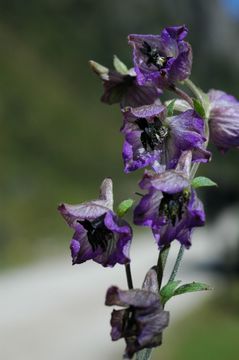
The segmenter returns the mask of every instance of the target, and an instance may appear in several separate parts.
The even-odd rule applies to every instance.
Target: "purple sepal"
[[[99,199],[77,205],[62,204],[57,208],[70,227],[75,230],[70,246],[73,264],[79,264],[91,259],[96,262],[104,266],[113,266],[117,263],[122,264],[127,264],[130,260],[129,253],[132,236],[132,230],[129,224],[125,221],[117,216],[112,210],[113,203],[112,184],[111,179],[105,179],[101,186]]]
[[[154,83],[161,88],[173,86],[178,81],[184,80],[190,76],[192,64],[192,53],[191,46],[183,40],[186,36],[188,32],[187,28],[184,26],[178,26],[174,27],[164,28],[160,35],[146,35],[132,34],[128,36],[129,43],[133,48],[133,58],[135,69],[137,76],[138,83],[142,85],[146,83]]]
[[[164,106],[156,105],[149,105],[136,108],[127,107],[123,112],[124,118],[124,124],[121,130],[125,137],[125,141],[123,147],[124,170],[126,173],[137,170],[137,169],[152,165],[159,159],[162,151],[162,148],[160,144],[156,144],[151,146],[146,143],[146,146],[142,141],[142,136],[145,135],[145,131],[142,130],[143,127],[152,127],[156,118],[160,120],[164,118],[166,113],[166,109]],[[140,124],[142,121],[142,125]]]
[[[189,151],[182,153],[176,170],[168,170],[162,173],[157,174],[146,172],[140,184],[140,188],[148,190],[148,193],[142,197],[134,212],[134,223],[138,225],[151,227],[157,243],[159,247],[170,244],[173,240],[177,240],[186,247],[189,248],[191,244],[191,232],[194,227],[203,226],[205,222],[205,215],[202,202],[198,199],[195,191],[190,185],[189,175],[191,152]]]
[[[209,125],[210,129],[210,138],[217,148],[224,152],[234,147],[239,147],[239,103],[236,98],[231,95],[229,95],[222,91],[216,90],[210,90],[208,94],[209,95],[210,105]]]
[[[188,110],[178,115],[166,118],[166,107],[157,105],[150,105],[136,108],[129,107],[123,110],[124,120],[124,124],[121,130],[125,137],[125,141],[123,147],[123,158],[125,167],[124,169],[126,173],[145,167],[150,166],[156,171],[160,171],[160,167],[164,165],[168,168],[175,168],[177,164],[182,151],[192,150],[193,157],[193,161],[198,162],[207,162],[210,158],[211,153],[204,149],[204,143],[206,140],[204,133],[204,121],[192,110]]]

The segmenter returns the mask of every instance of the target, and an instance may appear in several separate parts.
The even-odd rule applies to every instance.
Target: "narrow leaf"
[[[167,116],[169,117],[173,116],[174,111],[174,107],[176,99],[172,100],[167,106]]]
[[[175,290],[181,281],[182,280],[178,280],[176,281],[172,281],[168,282],[164,287],[163,286],[160,292],[162,304],[165,304],[173,295],[174,297]]]
[[[128,73],[128,69],[126,65],[115,55],[114,54],[113,63],[114,66],[116,71],[123,75],[127,75]]]
[[[204,283],[197,282],[193,282],[191,283],[185,284],[179,287],[174,291],[174,295],[180,295],[185,293],[201,291],[212,290],[213,288],[208,285]]]
[[[117,214],[119,217],[123,217],[126,213],[132,206],[134,202],[134,200],[132,199],[129,199],[122,201],[119,205],[117,209]]]
[[[217,184],[215,182],[208,178],[206,177],[200,176],[198,177],[197,177],[193,179],[191,185],[192,183],[193,188],[195,188],[195,189],[200,187],[204,187],[217,186]]]
[[[199,99],[195,99],[194,97],[193,102],[194,106],[194,110],[203,118],[205,118],[206,112],[205,114],[205,110],[202,103]]]

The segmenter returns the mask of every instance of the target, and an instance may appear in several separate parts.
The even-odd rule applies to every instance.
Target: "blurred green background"
[[[192,80],[206,91],[210,88],[221,89],[239,97],[239,50],[238,46],[239,30],[239,1],[216,0],[133,0],[123,1],[101,0],[42,0],[36,1],[0,0],[0,117],[1,131],[0,152],[1,170],[0,181],[1,203],[0,230],[0,271],[26,264],[46,256],[52,256],[68,251],[68,243],[71,233],[56,211],[59,202],[77,203],[96,197],[103,177],[113,177],[116,202],[132,196],[142,172],[124,175],[121,153],[123,139],[119,132],[121,117],[118,106],[106,106],[100,102],[102,87],[99,80],[89,69],[88,60],[92,59],[108,67],[112,67],[112,55],[116,54],[131,67],[131,50],[127,44],[127,34],[132,33],[159,33],[162,28],[169,25],[186,24],[189,29],[188,39],[193,47],[194,57]],[[154,358],[179,360],[184,359],[237,359],[236,353],[238,330],[238,282],[234,278],[229,289],[233,289],[232,304],[215,297],[197,313],[178,324],[172,331],[165,345]],[[200,173],[210,177],[219,184],[219,188],[204,192],[200,196],[204,198],[209,224],[224,208],[239,203],[239,173],[238,150],[233,150],[223,156],[211,146],[213,161],[209,164],[201,166]],[[224,290],[220,298],[227,299],[228,289]],[[195,352],[199,339],[201,344]],[[166,346],[171,342],[174,346]]]
[[[131,66],[131,50],[127,44],[127,34],[132,33],[158,33],[164,26],[186,23],[190,30],[188,40],[192,43],[194,54],[192,79],[204,89],[219,88],[238,96],[239,54],[238,46],[239,26],[238,18],[233,16],[222,1],[185,0],[181,1],[159,0],[141,1],[79,0],[47,0],[35,1],[0,0],[0,40],[1,46],[0,69],[0,105],[1,137],[0,148],[1,170],[0,184],[1,198],[0,237],[1,246],[0,259],[1,267],[18,265],[45,253],[54,254],[70,235],[55,209],[60,201],[75,203],[97,196],[99,184],[104,177],[110,176],[114,179],[116,202],[131,195],[141,174],[124,175],[121,156],[122,138],[119,132],[121,117],[118,106],[107,106],[99,102],[102,91],[101,83],[89,69],[88,60],[93,59],[109,67],[112,65],[112,55],[116,54]],[[237,202],[239,198],[238,177],[238,151],[231,151],[223,157],[215,150],[212,163],[201,168],[201,172],[211,177],[220,185],[219,189],[206,193],[205,199],[209,218],[233,201]],[[216,193],[217,203],[213,202]]]

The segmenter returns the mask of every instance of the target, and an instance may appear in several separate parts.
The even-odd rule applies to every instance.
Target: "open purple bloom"
[[[115,286],[111,286],[107,291],[105,304],[109,306],[115,305],[125,307],[121,310],[113,310],[111,318],[111,324],[112,328],[111,333],[111,337],[113,341],[123,338],[126,340],[125,358],[132,358],[135,353],[145,348],[150,348],[158,346],[162,343],[162,331],[168,326],[169,320],[169,313],[163,310],[158,293],[154,292],[154,289],[146,288],[145,285],[143,290],[137,289],[124,291]],[[145,278],[151,278],[144,281],[146,285],[157,283],[157,275],[154,270],[150,270]]]
[[[122,132],[126,138],[123,147],[123,156],[125,167],[125,172],[127,173],[150,165],[155,168],[155,163],[158,162],[169,168],[175,167],[177,163],[182,151],[189,150],[193,150],[193,161],[202,162],[207,162],[210,157],[210,152],[204,150],[203,144],[206,139],[204,136],[204,121],[192,110],[188,110],[176,116],[166,117],[167,110],[165,106],[155,105],[149,105],[136,108],[127,108],[123,110],[124,118],[124,124],[122,128]]]
[[[224,152],[231,148],[235,147],[239,147],[239,103],[234,96],[229,95],[222,91],[216,90],[210,90],[208,94],[210,102],[210,113],[209,118],[210,136],[212,141],[218,148]]]
[[[100,77],[103,82],[104,89],[104,93],[101,98],[102,102],[109,104],[121,103],[120,104],[121,107],[130,106],[134,107],[143,105],[152,104],[158,99],[162,91],[153,84],[146,84],[141,86],[137,83],[136,76],[134,69],[127,70],[123,73],[115,70],[111,70],[93,61],[90,61],[90,64],[94,72]]]
[[[133,34],[128,36],[129,43],[133,48],[133,57],[135,69],[137,76],[138,83],[142,85],[151,81],[161,88],[173,86],[178,81],[184,80],[190,76],[192,64],[192,51],[191,46],[183,40],[187,35],[188,31],[185,26],[177,26],[175,27],[168,27],[163,30],[160,35],[145,35]]]
[[[138,225],[151,227],[158,246],[161,247],[170,243],[175,239],[188,248],[191,246],[191,232],[194,227],[203,226],[205,222],[205,215],[202,202],[198,199],[195,191],[190,185],[189,173],[191,162],[191,151],[182,153],[177,166],[175,170],[168,170],[158,174],[146,172],[140,184],[141,188],[149,192],[144,195],[135,209],[134,216],[134,223]]]
[[[111,179],[107,178],[102,182],[99,199],[87,202],[77,205],[62,204],[57,208],[68,224],[75,231],[70,245],[73,264],[79,264],[91,259],[105,266],[113,266],[117,263],[124,264],[130,262],[129,252],[132,236],[132,230],[129,224],[125,221],[117,216],[113,211],[113,206],[112,183]]]

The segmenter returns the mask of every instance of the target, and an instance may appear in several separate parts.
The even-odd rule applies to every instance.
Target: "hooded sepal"
[[[57,208],[70,227],[75,230],[70,246],[72,259],[72,264],[80,264],[90,259],[104,266],[113,266],[117,263],[122,264],[127,264],[130,260],[129,253],[132,236],[132,230],[129,224],[112,211],[113,205],[112,180],[108,178],[101,183],[99,199],[87,202],[77,205],[62,204]]]

